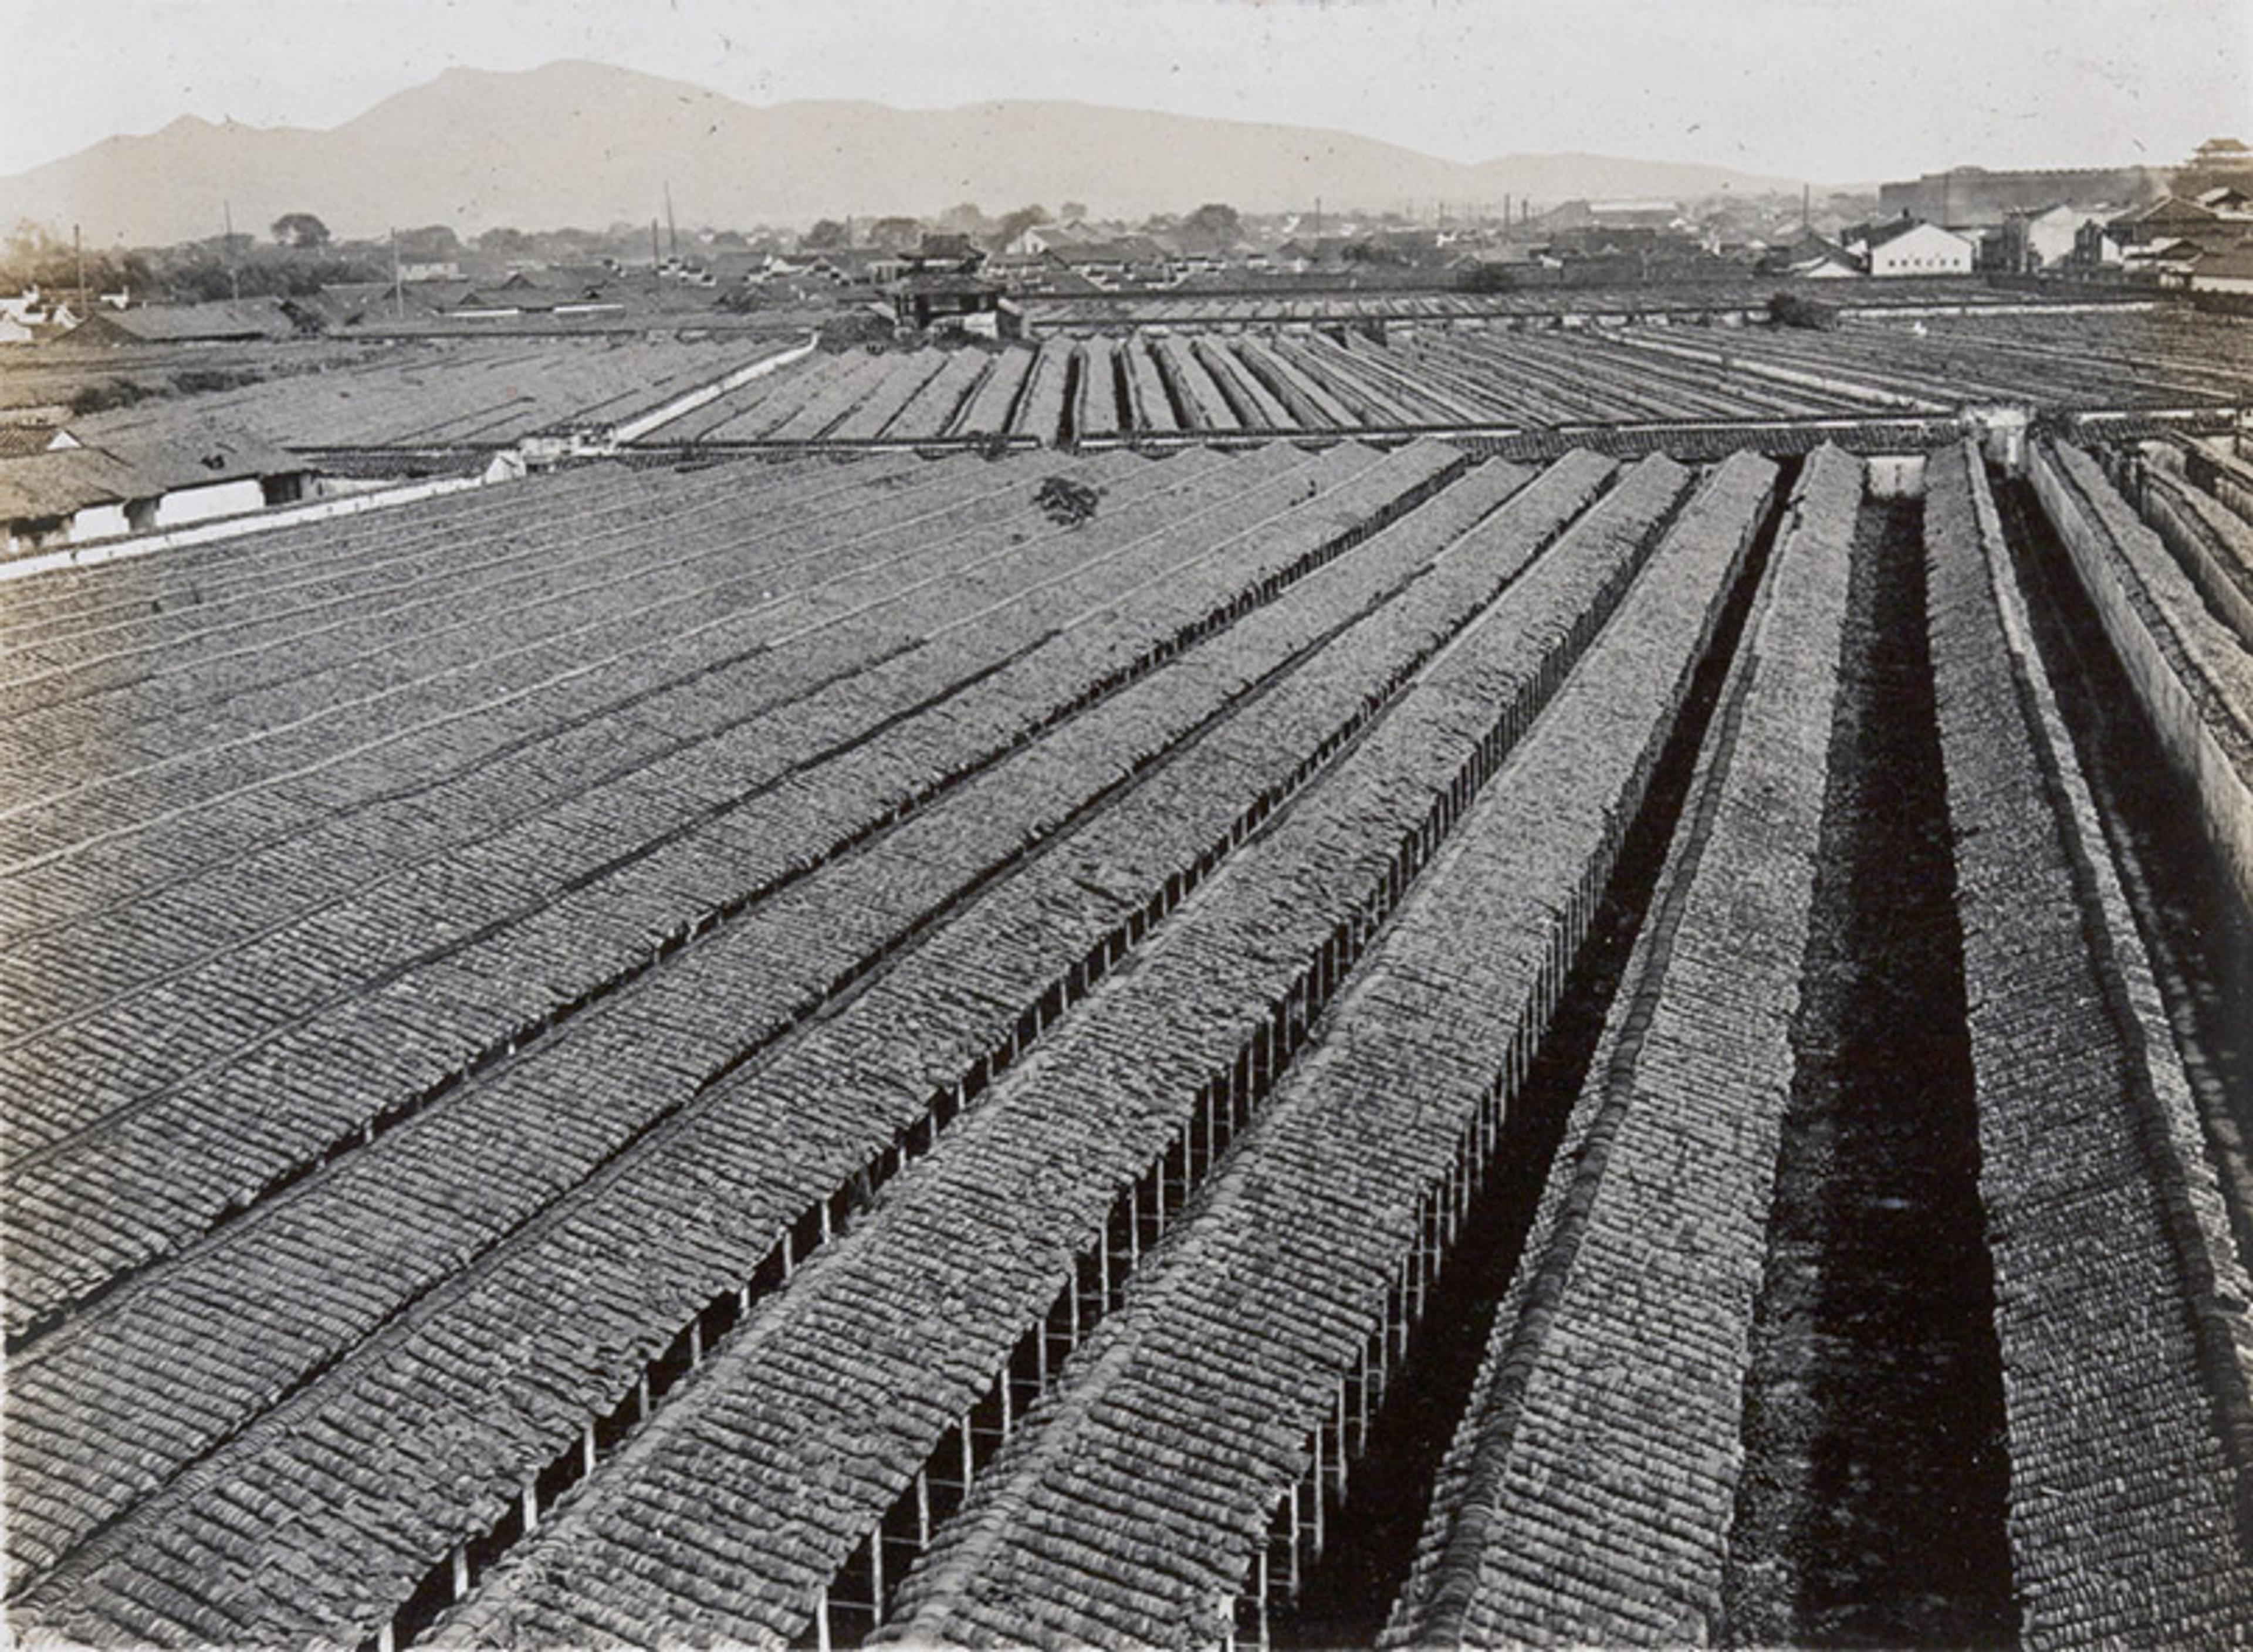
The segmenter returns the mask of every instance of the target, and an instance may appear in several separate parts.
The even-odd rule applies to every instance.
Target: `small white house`
[[[1928,222],[1906,219],[1870,229],[1856,241],[1849,241],[1849,249],[1866,261],[1869,274],[1875,278],[1970,275],[1977,252],[1971,240]]]

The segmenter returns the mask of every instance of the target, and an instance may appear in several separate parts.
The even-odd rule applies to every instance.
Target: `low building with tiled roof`
[[[130,533],[155,532],[301,498],[311,471],[305,460],[251,434],[175,411],[136,413],[101,429],[91,422],[80,435],[33,426],[41,440],[16,436],[0,449],[0,523],[9,556]]]
[[[292,338],[303,329],[282,301],[271,298],[211,301],[204,303],[147,305],[121,310],[99,310],[64,335],[73,343],[104,345],[241,342]]]

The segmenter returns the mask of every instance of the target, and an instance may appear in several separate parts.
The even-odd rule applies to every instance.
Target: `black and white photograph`
[[[2253,0],[0,0],[0,1642],[31,1652],[1461,1651],[1491,1649],[2215,1649],[2253,1646]]]

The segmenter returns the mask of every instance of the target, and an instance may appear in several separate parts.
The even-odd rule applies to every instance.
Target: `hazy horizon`
[[[519,71],[577,58],[686,81],[757,106],[841,99],[931,110],[1006,99],[1067,101],[1344,131],[1464,163],[1517,153],[1581,153],[1684,161],[1830,183],[1866,183],[1964,164],[1997,167],[2178,164],[2206,136],[2253,134],[2253,0],[2173,0],[2131,5],[1999,0],[1976,11],[1935,0],[1586,0],[1563,22],[1553,7],[1506,0],[1134,0],[1099,11],[1001,0],[874,0],[820,6],[698,0],[610,0],[562,10],[518,0],[419,0],[412,6],[330,0],[87,0],[75,15],[100,26],[68,32],[31,28],[31,0],[0,0],[4,13],[24,14],[0,70],[0,174],[18,173],[112,136],[156,132],[184,115],[262,127],[332,128],[451,67]]]

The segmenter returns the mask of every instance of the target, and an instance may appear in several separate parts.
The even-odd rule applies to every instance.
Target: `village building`
[[[907,275],[887,287],[899,326],[923,331],[953,329],[991,338],[1013,338],[1022,334],[1022,314],[1006,302],[1006,289],[1002,282],[980,275],[952,271],[925,271]]]
[[[2253,306],[2253,244],[2243,244],[2201,256],[2190,264],[2185,282],[2192,294],[2228,298],[2237,302],[2229,307],[2235,310],[2243,306]]]
[[[1862,261],[1845,247],[1824,236],[1809,232],[1790,243],[1769,250],[1762,258],[1759,266],[1761,273],[1813,279],[1859,278],[1867,272]]]
[[[1106,291],[1129,287],[1170,286],[1179,276],[1172,256],[1152,237],[1136,234],[1107,240],[1075,244],[1050,251],[1050,254],[1067,268]]]
[[[0,526],[4,526],[4,553],[10,556],[130,534],[155,532],[296,501],[304,496],[314,474],[305,459],[243,432],[211,426],[199,420],[168,415],[152,423],[143,417],[109,438],[84,441],[67,430],[35,427],[37,436],[15,436],[0,450]]]
[[[2099,230],[2120,212],[2117,206],[2059,204],[2036,210],[2011,212],[2001,225],[2000,261],[2003,268],[2014,273],[2044,273],[2089,261],[2082,256],[2082,230],[2093,223]]]
[[[2125,246],[2138,246],[2187,238],[2210,231],[2221,221],[2219,213],[2198,200],[2170,194],[2110,220],[2109,229]]]
[[[827,282],[836,286],[875,288],[899,278],[907,272],[907,261],[898,253],[875,248],[841,247],[824,250],[806,260],[802,273],[809,278]]]
[[[293,338],[310,328],[289,301],[259,298],[215,301],[202,303],[146,305],[122,310],[99,309],[64,335],[73,343],[109,345],[251,342]]]
[[[1861,261],[1867,274],[1879,279],[1971,274],[1978,248],[1972,240],[1934,224],[1908,217],[1849,231],[1843,239],[1845,250]]]

